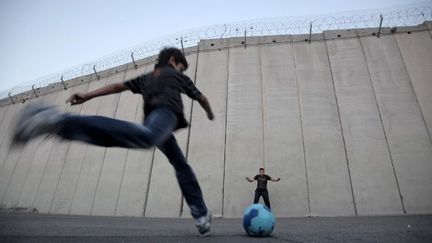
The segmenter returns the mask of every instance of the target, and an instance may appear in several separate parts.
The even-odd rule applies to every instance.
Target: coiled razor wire
[[[367,28],[377,28],[382,18],[382,27],[407,26],[411,26],[420,24],[426,21],[432,20],[432,2],[428,2],[415,5],[407,5],[400,7],[351,12],[347,12],[336,14],[330,16],[326,15],[295,17],[286,17],[239,22],[201,27],[180,32],[148,41],[140,45],[120,51],[85,64],[76,66],[57,73],[22,84],[8,91],[0,93],[0,99],[1,99],[34,89],[45,87],[61,80],[68,80],[93,73],[96,71],[101,71],[132,62],[131,55],[137,60],[152,56],[158,53],[163,47],[170,46],[187,48],[188,47],[196,46],[199,41],[205,39],[215,39],[236,37],[253,36],[288,35],[297,34],[320,33],[327,30]]]

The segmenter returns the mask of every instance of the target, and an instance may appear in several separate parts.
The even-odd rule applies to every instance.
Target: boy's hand
[[[277,181],[280,181],[280,178],[277,178]]]
[[[214,120],[214,115],[211,111],[210,113],[207,113],[207,116],[209,120]]]
[[[81,104],[85,102],[90,99],[84,94],[82,93],[76,93],[72,95],[66,100],[66,103],[69,102],[72,104],[70,105],[76,105]]]

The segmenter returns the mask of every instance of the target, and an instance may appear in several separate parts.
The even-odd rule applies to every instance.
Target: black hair
[[[264,170],[264,168],[259,168],[259,170]]]
[[[169,65],[169,61],[171,57],[174,57],[174,60],[176,64],[180,63],[184,65],[185,69],[185,71],[188,67],[188,63],[182,51],[177,48],[173,47],[167,47],[163,49],[162,49],[159,54],[157,59],[157,63],[154,67],[160,67],[164,66]]]

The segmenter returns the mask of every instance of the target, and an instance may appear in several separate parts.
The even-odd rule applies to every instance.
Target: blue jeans
[[[173,132],[177,125],[177,116],[173,111],[166,107],[159,107],[152,111],[146,118],[143,125],[101,116],[86,116],[65,114],[59,124],[59,130],[57,134],[64,139],[81,141],[99,146],[110,147],[139,148],[150,148],[155,145],[162,152],[163,152],[175,169],[177,179],[183,195],[191,210],[191,214],[195,218],[203,216],[207,213],[207,209],[203,199],[201,190],[195,175],[192,169],[188,164],[173,134]]]

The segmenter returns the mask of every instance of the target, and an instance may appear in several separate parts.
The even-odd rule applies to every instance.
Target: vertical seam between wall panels
[[[97,180],[97,184],[94,192],[90,214],[91,215],[93,214],[94,206],[95,201],[97,193],[99,187],[100,179],[105,163],[106,155],[108,150],[109,149],[105,147],[104,150],[104,154],[103,156],[102,163]],[[113,115],[114,118],[112,119],[115,119],[120,101],[120,99],[121,93],[115,95],[119,96],[117,98],[116,106]],[[125,71],[122,80],[123,83],[124,81],[126,76],[126,72]],[[115,75],[114,73],[113,77]],[[101,104],[100,102],[99,104]]]
[[[189,163],[189,147],[192,125],[192,118],[194,103],[192,99],[191,104],[191,106],[189,118],[189,124],[187,140],[185,155],[187,163]],[[198,41],[197,47],[194,75],[193,79],[194,85],[196,85],[196,81],[198,68],[199,54],[199,43]],[[181,195],[180,207],[179,216],[181,216],[182,215],[184,210],[183,211],[184,203],[184,197],[182,193]]]
[[[149,190],[150,189],[151,179],[154,163],[155,154],[156,152],[156,148],[153,148],[152,158],[151,163],[149,175],[147,185],[147,189],[145,199],[144,208],[142,216],[145,217],[147,206]]]
[[[262,167],[265,168],[266,168],[266,155],[265,136],[265,128],[266,128],[265,124],[265,120],[264,101],[264,97],[263,80],[263,76],[262,57],[262,46],[261,41],[259,47],[258,51],[260,70],[259,68],[260,72],[261,98],[261,114],[262,134]]]
[[[114,216],[117,214],[117,210],[120,197],[120,195],[124,178],[126,165],[127,165],[127,162],[129,155],[130,148],[126,150],[126,155],[121,178],[119,190],[117,197],[117,198],[114,210]],[[136,120],[136,116],[139,111],[139,100],[136,105],[134,117],[134,123]],[[128,70],[126,70],[125,73],[125,80],[127,75]]]
[[[5,190],[1,196],[0,194],[0,207],[2,203],[3,205],[3,200],[5,199],[7,192],[9,188],[10,182],[12,178],[20,158],[23,151],[24,151],[24,147],[20,148],[20,151],[17,159],[16,162],[15,162],[9,178],[7,182],[7,184]],[[9,156],[9,151],[8,154],[5,158],[5,164],[6,164],[8,156]]]
[[[327,40],[324,40],[324,43],[326,51],[327,59],[330,71],[331,80],[336,104],[337,113],[339,124],[341,131],[342,139],[346,161],[347,169],[351,191],[354,209],[355,215],[358,215],[357,207],[355,197],[352,180],[348,155],[347,151],[345,138],[344,134],[344,130],[342,125],[342,121],[340,113],[339,104],[336,92],[336,89],[334,81],[332,66],[330,60],[327,44]]]
[[[406,73],[409,80],[409,84],[412,90],[415,97],[415,100],[417,105],[426,130],[429,140],[429,141],[432,145],[432,140],[431,135],[429,130],[428,125],[425,118],[424,119],[424,114],[419,102],[418,97],[413,85],[411,77],[406,67],[406,64],[401,52],[401,50],[396,37],[394,37],[394,40],[399,51],[400,56]],[[429,32],[430,34],[430,31],[426,31]],[[432,36],[431,37],[432,39]]]
[[[75,184],[74,189],[71,200],[69,206],[68,211],[69,215],[71,212],[72,204],[73,204],[77,189],[78,189],[78,185],[82,174],[82,169],[85,162],[85,158],[88,151],[88,146],[90,146],[86,144],[85,147],[84,155],[81,163],[79,172],[78,177]]]
[[[117,209],[119,200],[122,187],[123,180],[124,178],[125,170],[127,162],[128,156],[129,158],[129,153],[130,149],[126,149],[126,156],[124,161],[124,165],[123,167],[121,179],[118,193],[115,206],[114,209],[114,214],[112,215],[116,216],[117,212]]]
[[[405,215],[407,213],[406,212],[403,200],[403,196],[402,196],[394,164],[393,158],[388,140],[387,134],[382,117],[381,112],[381,110],[379,106],[378,101],[373,83],[366,56],[360,36],[357,36],[357,37],[359,41],[364,60],[366,64],[366,68],[369,76],[369,80],[371,84],[372,91],[375,99],[376,105],[378,112],[384,135],[385,141],[386,141],[387,149],[389,154],[390,160],[394,175],[399,195],[401,202],[402,209]]]
[[[53,203],[57,194],[58,185],[60,181],[63,174],[64,169],[66,162],[67,156],[69,153],[72,142],[72,141],[67,142],[69,143],[65,156],[65,157],[61,171],[58,179],[56,185],[53,196],[48,212],[51,212],[52,209]],[[82,104],[79,109],[79,113],[81,113],[82,108]],[[87,91],[89,87],[89,83],[86,83],[87,89],[86,89]]]
[[[227,134],[228,114],[228,102],[229,92],[228,94],[229,86],[229,76],[230,46],[230,42],[228,39],[228,45],[226,57],[226,69],[227,67],[226,74],[226,86],[225,107],[225,126],[224,149],[223,166],[223,170],[222,191],[222,211],[221,213],[223,217],[224,215],[224,211],[225,189],[226,169],[226,158],[227,138]]]
[[[309,182],[307,170],[307,166],[306,155],[304,138],[303,121],[303,117],[301,107],[300,90],[299,83],[297,75],[297,69],[294,45],[289,45],[291,46],[293,58],[295,75],[296,80],[297,98],[299,111],[300,125],[302,142],[303,158],[305,171],[306,183],[307,194],[308,208],[308,215],[312,214],[311,213],[310,193],[309,188]]]

